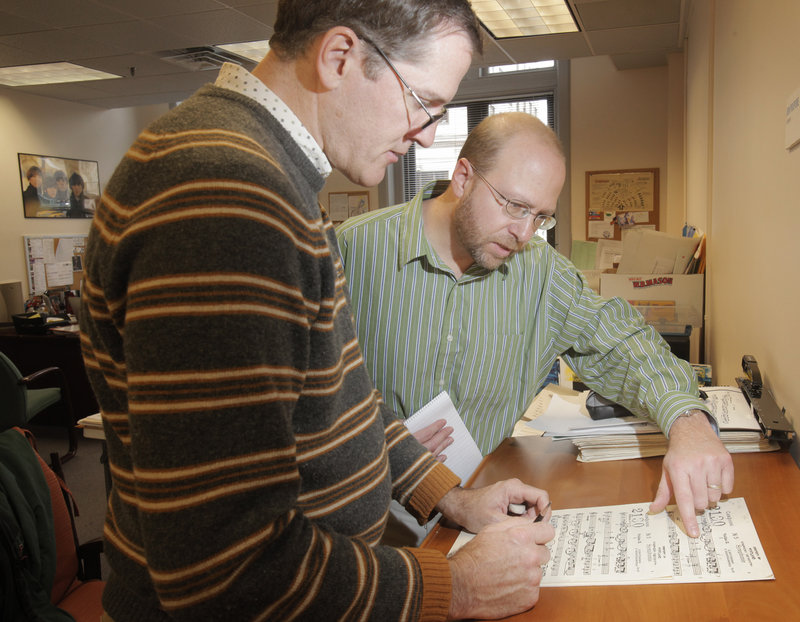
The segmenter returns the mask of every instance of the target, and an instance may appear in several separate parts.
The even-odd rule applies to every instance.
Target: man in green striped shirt
[[[408,417],[442,391],[447,391],[482,452],[487,455],[508,435],[540,387],[557,356],[561,355],[587,385],[639,415],[652,417],[671,439],[653,509],[660,512],[673,494],[690,535],[699,535],[694,511],[714,504],[733,487],[733,462],[716,434],[715,424],[698,395],[697,381],[690,366],[672,355],[667,345],[628,303],[620,299],[603,300],[589,288],[573,265],[533,232],[540,227],[552,227],[558,197],[565,178],[565,157],[555,134],[535,118],[522,112],[489,116],[468,136],[446,192],[432,199],[428,188],[407,203],[347,220],[337,231],[360,341],[368,369],[387,403],[402,417]],[[417,438],[436,454],[449,444],[449,429],[440,426],[421,431]]]

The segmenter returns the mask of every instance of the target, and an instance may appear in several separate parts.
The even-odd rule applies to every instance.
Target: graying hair
[[[336,26],[345,26],[352,29],[358,37],[365,37],[378,46],[390,58],[413,62],[421,61],[425,50],[425,42],[434,32],[464,32],[471,41],[474,53],[482,53],[482,44],[479,24],[468,0],[280,0],[273,35],[270,40],[270,47],[282,61],[294,60],[303,54],[316,37]],[[381,60],[369,45],[368,60],[365,70],[367,77],[374,78]]]

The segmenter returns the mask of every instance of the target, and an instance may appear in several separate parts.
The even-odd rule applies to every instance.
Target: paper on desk
[[[102,428],[102,416],[100,412],[98,412],[78,420],[76,424],[80,427],[91,427]]]
[[[624,241],[622,257],[617,270],[617,274],[643,274],[672,273],[683,274],[687,265],[692,258],[699,242],[699,238],[687,238],[653,230],[636,228],[628,232]]]
[[[600,270],[609,269],[613,269],[615,264],[619,264],[623,253],[623,242],[616,240],[599,240],[597,244],[596,251],[595,267]]]
[[[53,327],[49,330],[59,333],[70,334],[76,334],[80,332],[80,328],[78,324],[71,324],[64,326]],[[63,319],[60,320],[63,321]]]
[[[551,521],[557,533],[548,545],[552,557],[543,569],[542,586],[621,585],[667,583],[695,583],[775,579],[743,497],[721,501],[716,508],[707,510],[697,518],[701,534],[699,538],[693,539],[686,536],[675,505],[658,514],[648,513],[649,502],[643,503],[552,511]],[[472,538],[473,534],[462,532],[450,550],[451,555]]]
[[[738,387],[728,386],[714,386],[712,387],[704,387],[703,390],[708,397],[707,402],[718,423],[720,430],[743,430],[762,431],[751,407],[743,393]]]
[[[446,419],[446,425],[453,428],[452,436],[455,441],[443,452],[447,457],[444,463],[451,470],[465,483],[479,465],[483,457],[478,447],[461,418],[447,392],[443,391],[424,406],[404,421],[407,428],[413,433],[441,419]]]
[[[585,397],[576,400],[565,397],[551,391],[540,404],[538,409],[532,413],[531,420],[526,424],[532,428],[542,431],[547,436],[566,431],[571,427],[587,425],[591,421],[582,404],[585,403]]]
[[[584,462],[629,459],[665,455],[668,441],[655,423],[646,418],[630,417],[592,420],[584,407],[586,392],[579,394],[575,392],[565,395],[558,395],[551,384],[537,396],[514,429],[513,436],[544,435],[559,440],[569,439],[575,444],[579,451],[577,460]],[[708,396],[707,405],[719,423],[720,437],[728,451],[733,453],[774,451],[780,447],[775,442],[765,439],[749,404],[738,387],[715,386],[703,388]]]
[[[585,392],[579,401],[572,400],[553,394],[544,412],[531,421],[527,425],[532,428],[543,431],[545,436],[551,436],[561,438],[570,438],[580,436],[585,436],[615,434],[641,434],[661,431],[657,425],[649,420],[636,417],[609,418],[597,421],[591,419],[585,407]]]

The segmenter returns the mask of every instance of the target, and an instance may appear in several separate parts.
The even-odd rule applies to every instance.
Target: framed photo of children
[[[96,161],[23,153],[18,153],[20,180],[22,192],[22,200],[25,218],[92,218],[100,195],[99,167]]]

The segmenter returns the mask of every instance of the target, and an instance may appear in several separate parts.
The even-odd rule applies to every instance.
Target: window
[[[514,111],[523,111],[535,116],[554,129],[554,99],[552,93],[539,96],[517,99],[508,99],[492,101],[481,101],[458,105],[449,106],[446,117],[438,124],[434,145],[426,149],[417,149],[414,144],[403,159],[403,172],[404,200],[408,201],[430,182],[439,179],[450,179],[461,148],[470,130],[486,117],[493,114]],[[547,231],[536,232],[552,243]]]

